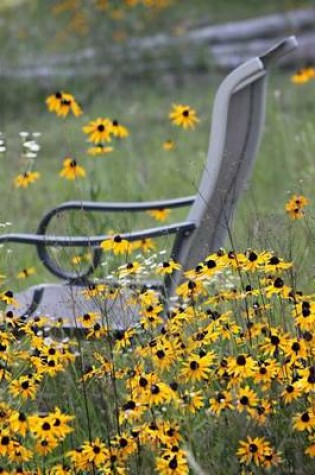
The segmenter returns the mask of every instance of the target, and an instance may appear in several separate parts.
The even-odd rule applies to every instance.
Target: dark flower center
[[[249,261],[253,262],[257,260],[258,259],[258,255],[254,252],[250,252],[248,258]]]
[[[183,116],[185,117],[189,117],[189,110],[187,109],[185,109],[182,113]]]
[[[279,337],[275,335],[271,335],[270,339],[271,343],[272,344],[276,346],[279,345],[280,341]]]
[[[280,263],[280,261],[278,257],[276,256],[274,256],[270,258],[269,263],[271,265],[276,265]]]
[[[215,268],[217,264],[216,263],[215,261],[210,259],[210,260],[207,261],[206,264],[209,269],[211,268]]]
[[[256,453],[258,450],[258,446],[255,444],[250,444],[249,447],[249,451],[252,453]]]
[[[97,129],[99,132],[103,132],[105,130],[105,126],[103,124],[99,124],[97,127]]]
[[[292,350],[297,353],[300,349],[301,348],[299,343],[298,342],[294,342],[291,347]]]
[[[275,279],[274,283],[274,287],[277,288],[282,288],[284,285],[284,281],[279,277]]]
[[[156,395],[160,393],[160,388],[156,385],[152,385],[151,388],[151,393],[154,395]]]
[[[246,396],[242,396],[240,399],[240,403],[243,405],[248,405],[249,401],[248,397]]]
[[[125,411],[130,410],[134,410],[136,406],[136,403],[133,401],[131,400],[127,402],[123,407],[123,408]]]
[[[119,441],[119,444],[121,448],[125,448],[128,444],[128,442],[125,438],[121,438]]]
[[[196,370],[200,367],[199,366],[198,362],[194,361],[193,361],[191,362],[190,363],[190,369],[192,370]]]
[[[177,460],[176,456],[174,456],[169,463],[169,468],[175,470],[178,466]]]
[[[307,413],[309,412],[306,412],[302,414],[301,419],[304,423],[305,423],[309,422],[310,418],[309,414]]]
[[[26,420],[26,415],[22,412],[20,412],[19,415],[18,420],[21,422],[25,422]]]
[[[147,386],[148,382],[146,378],[142,377],[140,377],[139,383],[140,387],[144,387],[143,388]]]
[[[159,359],[163,359],[165,356],[165,352],[162,350],[158,350],[156,354]]]
[[[237,364],[237,365],[241,366],[245,366],[246,364],[246,357],[243,355],[239,355],[236,360]]]

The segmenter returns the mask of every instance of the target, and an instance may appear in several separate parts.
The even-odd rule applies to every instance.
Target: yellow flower
[[[89,148],[87,152],[89,155],[96,156],[104,155],[110,153],[114,150],[114,148],[109,146],[105,146],[101,143],[99,143],[94,146]]]
[[[162,275],[169,274],[173,273],[174,270],[178,270],[181,269],[181,265],[173,260],[171,259],[168,261],[166,261],[159,263],[156,269],[156,273]]]
[[[17,278],[20,279],[24,279],[35,273],[35,268],[33,267],[29,267],[31,268],[25,268],[20,272],[17,274]]]
[[[147,253],[156,249],[156,245],[152,239],[150,238],[145,238],[139,241],[135,241],[132,245],[132,249],[134,250],[141,249],[141,250],[143,253]]]
[[[248,436],[246,441],[241,441],[240,446],[236,453],[239,458],[241,463],[249,464],[253,462],[258,466],[264,462],[266,455],[270,454],[272,450],[268,441],[266,441],[264,437],[257,437],[253,438]]]
[[[111,133],[112,133],[114,137],[121,138],[125,138],[129,136],[129,132],[127,128],[119,123],[117,120],[113,120],[111,123]]]
[[[62,117],[66,117],[70,112],[76,117],[80,116],[83,113],[81,108],[75,99],[73,95],[63,92],[56,92],[55,94],[50,96],[46,99],[46,103],[50,112],[55,112],[58,116]]]
[[[163,149],[166,151],[170,151],[174,149],[175,148],[175,144],[173,140],[169,139],[167,140],[163,143]]]
[[[294,74],[291,77],[291,81],[295,84],[303,84],[308,82],[312,79],[315,78],[315,68],[313,67],[307,67],[309,68],[304,68],[299,70]]]
[[[99,118],[90,122],[82,129],[84,133],[89,135],[88,140],[90,142],[97,144],[104,142],[111,142],[111,136],[113,132],[112,127],[112,122],[107,118]]]
[[[70,158],[66,158],[63,163],[63,168],[59,174],[60,177],[63,177],[69,180],[74,180],[79,177],[84,177],[86,176],[86,172],[84,168],[78,165],[77,161],[75,160]]]
[[[166,220],[169,217],[171,210],[167,209],[155,209],[157,210],[153,210],[147,211],[148,216],[149,215],[157,221],[161,221],[162,222]]]
[[[124,254],[128,253],[130,247],[130,243],[126,240],[122,239],[120,235],[115,235],[110,239],[106,240],[101,243],[100,246],[103,250],[108,251],[113,251],[115,255]]]
[[[143,265],[136,261],[128,263],[126,265],[122,266],[120,271],[119,274],[119,278],[122,278],[130,275],[131,276],[137,275],[137,274],[141,273],[144,269]]]
[[[289,216],[293,219],[299,219],[303,218],[304,214],[304,207],[308,205],[309,203],[309,199],[302,195],[293,195],[292,197],[285,206],[285,209]]]
[[[14,185],[17,189],[19,187],[26,188],[29,186],[28,185],[33,183],[40,177],[40,173],[38,172],[26,172],[23,174],[21,174],[17,176],[14,180]]]
[[[298,431],[302,431],[306,430],[310,432],[312,432],[315,428],[315,414],[311,407],[309,410],[305,411],[306,412],[296,414],[293,418],[293,428],[297,430]]]
[[[169,114],[169,117],[173,124],[184,128],[185,129],[190,128],[194,128],[199,121],[197,117],[196,111],[187,105],[173,104],[172,109]]]

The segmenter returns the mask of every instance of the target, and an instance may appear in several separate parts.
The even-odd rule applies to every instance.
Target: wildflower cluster
[[[206,467],[224,440],[225,460],[222,464],[222,474],[238,461],[240,470],[249,470],[258,467],[277,473],[278,465],[285,472],[293,462],[290,440],[285,436],[289,428],[293,433],[295,457],[306,462],[315,456],[315,416],[314,401],[315,379],[314,343],[315,295],[304,295],[291,285],[292,264],[267,251],[260,252],[250,249],[243,253],[219,251],[210,255],[194,269],[184,272],[184,279],[176,288],[176,295],[166,307],[158,289],[141,283],[148,274],[170,278],[181,269],[180,264],[172,260],[160,261],[157,254],[137,258],[121,265],[106,282],[96,282],[82,289],[82,297],[94,304],[95,310],[77,315],[74,327],[79,342],[54,336],[70,325],[66,318],[53,320],[43,316],[22,320],[17,317],[18,309],[4,312],[0,343],[2,388],[9,396],[2,408],[0,454],[6,466],[12,470],[18,466],[40,469],[44,458],[47,473],[62,473],[62,466],[74,473],[138,473],[142,464],[160,474],[180,475],[189,473],[192,447],[196,463]],[[129,259],[129,242],[115,237],[108,248],[115,253],[119,247]],[[63,397],[53,400],[53,381],[69,381],[74,378],[75,386],[62,383]],[[81,421],[87,403],[98,412],[92,424]],[[45,414],[30,410],[41,401],[46,401],[47,409]],[[2,300],[14,305],[14,295],[8,291],[0,295]],[[78,405],[67,406],[68,397],[77,397]],[[83,391],[86,399],[81,408],[79,394]],[[209,443],[212,448],[211,454],[206,449]],[[47,404],[48,393],[52,401]]]
[[[88,154],[95,156],[99,155],[106,154],[113,151],[113,147],[106,145],[114,139],[112,138],[121,139],[128,137],[129,133],[128,129],[116,120],[112,120],[108,118],[99,118],[95,120],[90,122],[85,126],[83,128],[83,132],[88,135],[88,141],[95,145],[88,149]]]
[[[54,94],[49,96],[46,101],[47,107],[50,112],[54,112],[57,116],[65,118],[71,113],[76,117],[80,116],[83,112],[80,106],[72,94],[61,91],[58,91]]]

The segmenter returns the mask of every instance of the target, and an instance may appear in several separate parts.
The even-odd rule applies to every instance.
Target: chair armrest
[[[113,238],[109,235],[89,236],[77,236],[71,237],[47,235],[43,234],[5,234],[0,237],[0,243],[12,242],[13,243],[20,243],[32,245],[36,245],[38,255],[40,259],[45,266],[51,273],[59,278],[65,279],[72,282],[79,282],[86,281],[87,276],[94,272],[100,262],[102,251],[100,247],[101,242]],[[64,270],[54,261],[52,257],[47,251],[47,246],[76,247],[88,247],[93,249],[93,257],[92,262],[89,267],[85,271],[73,273]],[[180,222],[172,224],[128,233],[120,234],[121,238],[131,242],[148,238],[153,238],[178,233],[182,233],[187,236],[196,228],[195,223],[191,222]]]

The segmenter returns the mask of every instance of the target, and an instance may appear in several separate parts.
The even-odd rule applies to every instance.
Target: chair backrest
[[[226,77],[220,86],[216,94],[213,108],[210,138],[207,158],[200,184],[195,201],[186,220],[196,223],[196,229],[190,234],[180,233],[176,237],[172,253],[172,257],[180,262],[185,270],[192,269],[209,254],[216,251],[223,246],[227,235],[229,231],[234,209],[242,191],[248,182],[261,137],[263,127],[266,96],[266,82],[268,66],[282,56],[296,47],[297,43],[295,37],[289,37],[276,45],[260,57],[254,58],[241,65]]]

